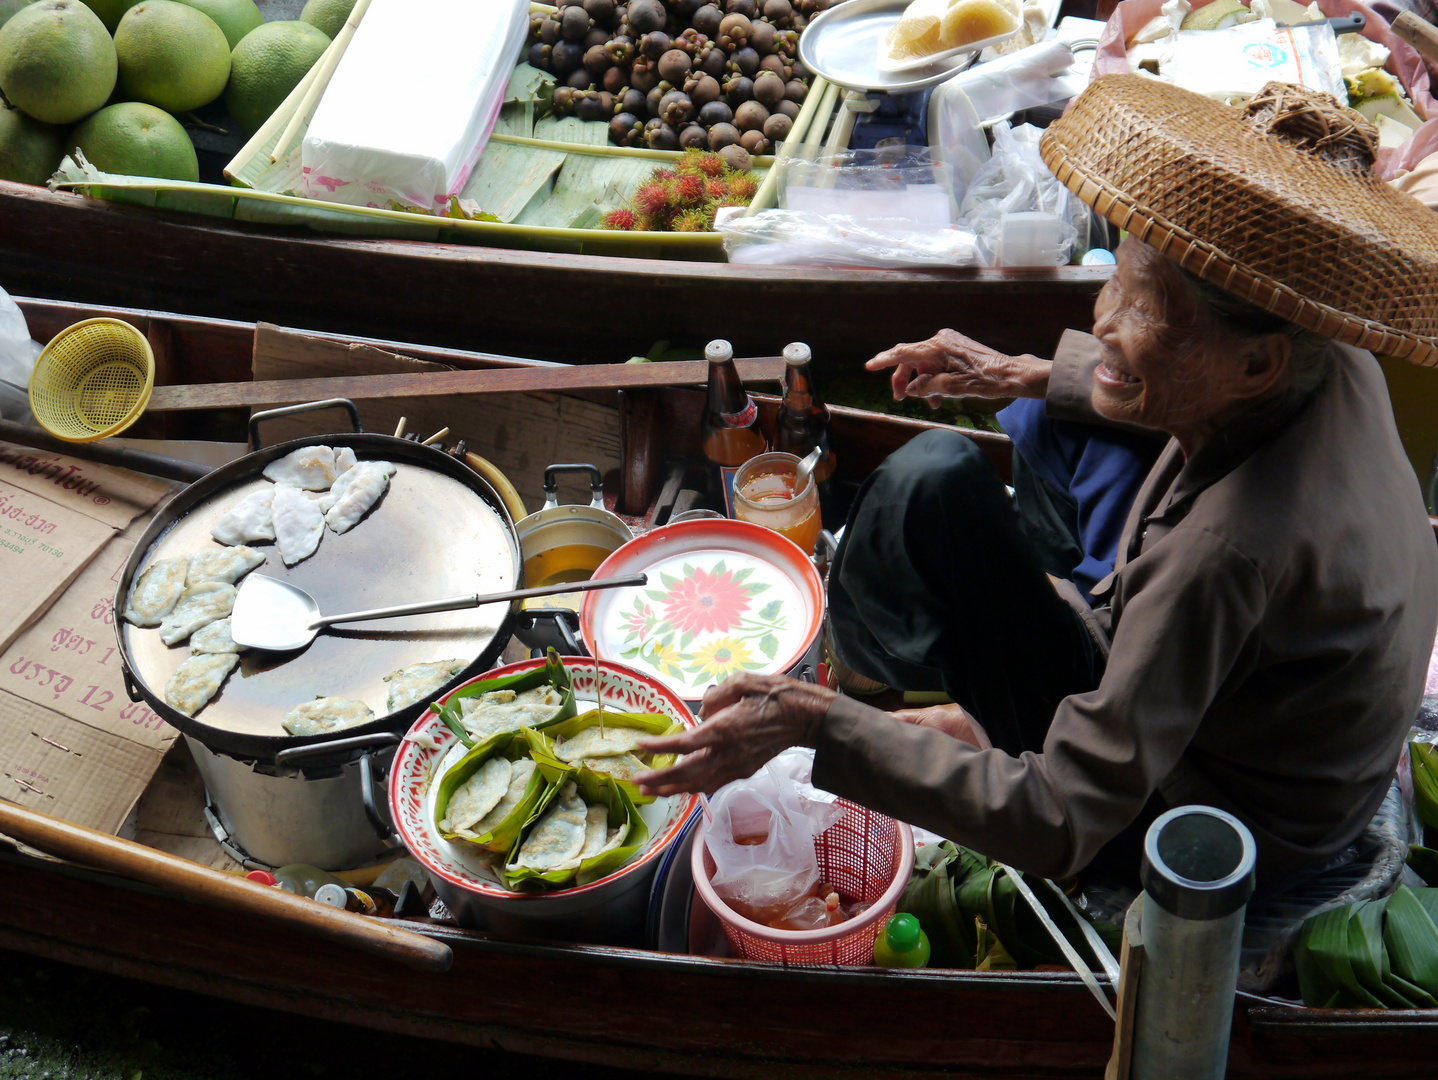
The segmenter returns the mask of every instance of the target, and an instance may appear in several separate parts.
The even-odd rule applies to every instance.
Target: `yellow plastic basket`
[[[59,333],[40,354],[29,384],[30,409],[42,427],[57,438],[80,443],[96,440],[124,431],[142,414],[152,394],[155,367],[153,353],[145,336],[133,326],[117,319],[97,318],[76,323]]]

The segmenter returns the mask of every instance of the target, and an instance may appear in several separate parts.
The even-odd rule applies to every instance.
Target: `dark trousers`
[[[931,430],[891,455],[865,482],[852,508],[829,581],[830,622],[837,658],[860,674],[904,690],[941,690],[971,713],[983,726],[995,746],[1011,754],[1040,750],[1057,705],[1064,697],[1094,689],[1102,673],[1102,657],[1076,612],[1056,594],[1016,509],[990,461],[973,442],[956,432]]]

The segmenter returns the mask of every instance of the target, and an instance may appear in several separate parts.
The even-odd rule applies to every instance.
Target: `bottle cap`
[[[809,363],[813,357],[809,346],[801,342],[794,342],[786,346],[783,352],[783,359],[787,365],[797,365]]]
[[[246,879],[268,886],[273,886],[278,884],[278,879],[272,874],[266,871],[260,870],[254,870],[249,872],[245,875]]]
[[[921,928],[918,919],[911,914],[899,913],[891,917],[886,926],[885,933],[889,947],[896,953],[908,952],[919,945]]]
[[[707,344],[704,351],[706,360],[710,363],[721,363],[733,359],[733,347],[727,340],[715,339]]]
[[[314,898],[317,902],[344,909],[346,905],[346,894],[343,887],[333,883],[328,883],[321,886],[314,894]]]

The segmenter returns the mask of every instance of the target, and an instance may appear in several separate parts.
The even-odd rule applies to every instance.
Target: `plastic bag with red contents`
[[[717,894],[740,915],[766,925],[784,916],[798,902],[813,893],[820,876],[813,840],[844,814],[834,803],[807,796],[775,761],[769,763],[752,777],[726,785],[712,798],[705,842],[716,869],[711,880]]]

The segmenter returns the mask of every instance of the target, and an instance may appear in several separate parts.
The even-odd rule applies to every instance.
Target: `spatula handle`
[[[312,625],[318,628],[344,622],[366,621],[399,616],[461,609],[502,602],[510,602],[565,593],[620,587],[641,586],[647,583],[647,574],[640,573],[623,577],[554,584],[493,594],[469,595],[388,607],[319,618]]]

